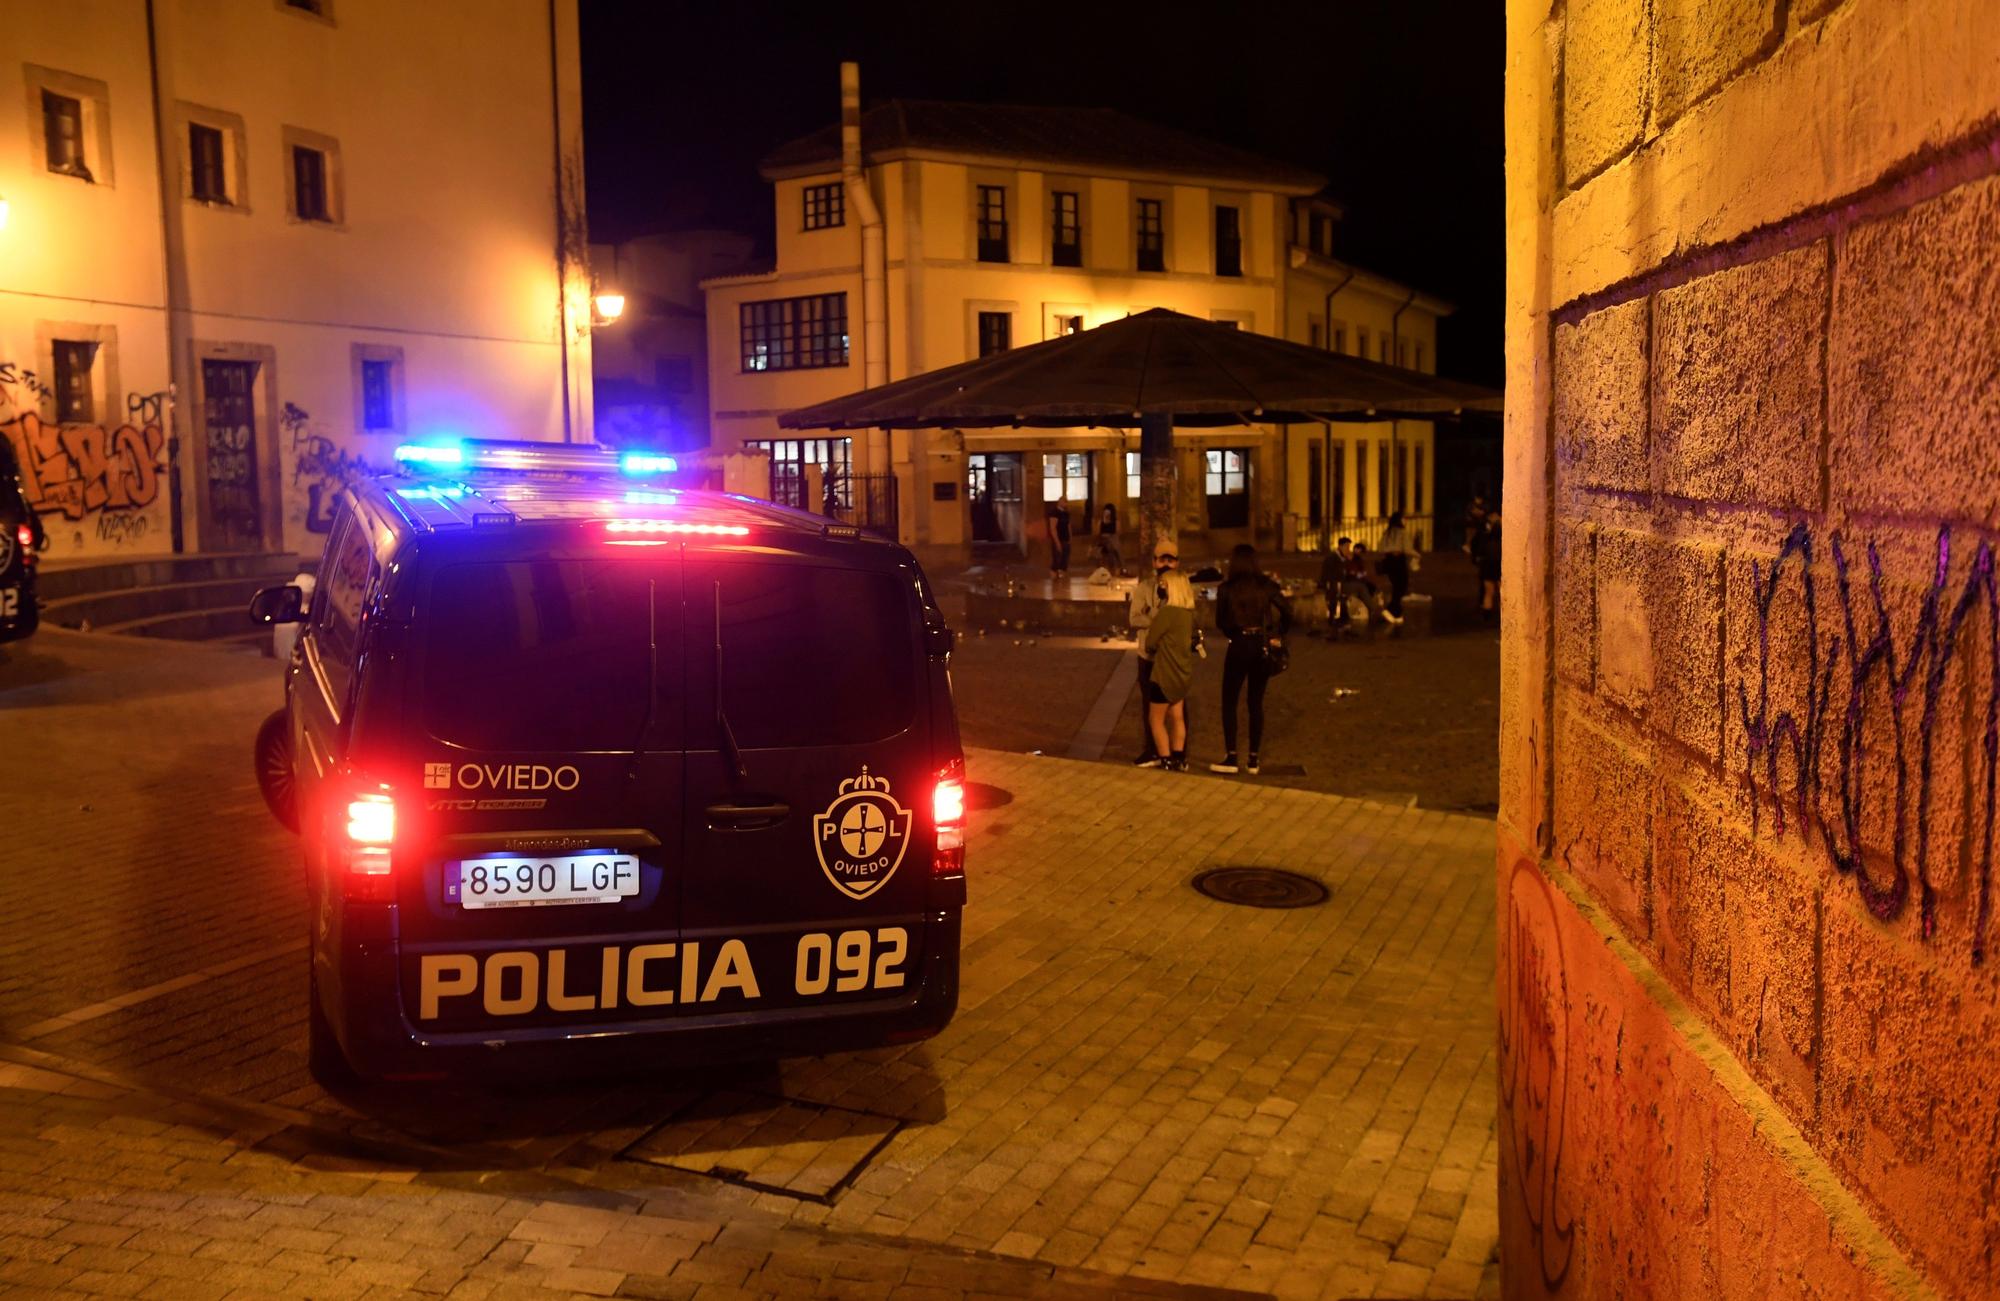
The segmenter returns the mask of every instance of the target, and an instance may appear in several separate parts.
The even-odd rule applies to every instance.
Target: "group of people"
[[[1347,601],[1351,597],[1361,600],[1371,619],[1394,627],[1404,621],[1403,606],[1410,587],[1411,575],[1420,560],[1400,512],[1391,515],[1372,563],[1366,551],[1347,536],[1341,536],[1322,562],[1318,584],[1328,603],[1330,634],[1336,636],[1353,625]]]
[[[1059,501],[1046,503],[1045,527],[1050,550],[1050,568],[1052,579],[1066,578],[1070,562],[1072,540],[1072,521],[1066,504]],[[1097,564],[1113,576],[1122,575],[1123,565],[1119,542],[1117,508],[1106,502],[1098,513],[1096,524],[1097,549],[1096,556]]]
[[[1216,623],[1226,642],[1223,665],[1224,758],[1208,767],[1218,773],[1259,773],[1265,696],[1270,676],[1282,670],[1292,613],[1278,583],[1259,569],[1254,548],[1245,544],[1234,547],[1227,574],[1216,590]],[[1187,771],[1188,705],[1197,658],[1207,654],[1195,617],[1195,593],[1190,579],[1180,571],[1177,546],[1164,540],[1154,549],[1154,582],[1141,581],[1134,590],[1128,617],[1141,636],[1138,669],[1144,709],[1139,767]],[[1237,745],[1239,704],[1248,691],[1248,750],[1240,753]]]

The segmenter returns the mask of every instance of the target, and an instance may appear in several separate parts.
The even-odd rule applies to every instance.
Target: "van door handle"
[[[784,821],[789,815],[789,806],[781,802],[772,801],[759,803],[720,803],[708,805],[706,812],[712,830],[748,830],[768,828]]]

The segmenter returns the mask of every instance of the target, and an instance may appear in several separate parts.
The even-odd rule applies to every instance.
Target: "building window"
[[[329,223],[334,220],[328,200],[328,179],[327,156],[322,150],[294,144],[291,149],[295,213],[300,221]]]
[[[1205,452],[1205,490],[1208,526],[1212,528],[1236,528],[1248,526],[1249,520],[1248,475],[1249,449],[1210,449]]]
[[[1360,518],[1368,517],[1367,503],[1363,500],[1368,481],[1369,455],[1370,442],[1363,440],[1356,443],[1355,504],[1355,517]],[[1378,514],[1381,504],[1379,500],[1376,504]]]
[[[1331,351],[1337,353],[1346,353],[1346,324],[1337,321],[1333,326],[1329,344]]]
[[[1369,334],[1365,327],[1357,327],[1355,335],[1355,350],[1354,355],[1362,359],[1367,359],[1369,350]]]
[[[189,138],[192,196],[199,201],[220,204],[230,204],[224,162],[224,133],[217,128],[199,123],[189,123]]]
[[[1004,186],[980,185],[977,189],[977,260],[984,262],[1004,263],[1009,261],[1009,254],[1006,209],[1006,191]]]
[[[41,91],[47,168],[51,171],[89,181],[94,179],[85,161],[83,126],[83,107],[80,99],[45,89]]]
[[[363,360],[362,365],[363,429],[371,432],[394,429],[394,415],[392,362],[385,360]]]
[[[1043,502],[1062,502],[1087,504],[1091,501],[1090,480],[1090,453],[1052,453],[1043,455]]]
[[[92,368],[98,345],[92,341],[54,340],[52,347],[55,413],[58,424],[95,422]]]
[[[364,435],[403,431],[403,350],[399,346],[356,342],[351,347],[351,369],[356,430]]]
[[[1082,267],[1079,196],[1076,192],[1054,191],[1053,196],[1052,262],[1054,266]]]
[[[1142,198],[1137,200],[1137,269],[1141,271],[1164,271],[1164,248],[1162,214],[1162,200]]]
[[[1346,492],[1346,449],[1344,440],[1332,440],[1330,447],[1330,510],[1335,519],[1343,518],[1347,515]]]
[[[1127,499],[1138,500],[1142,494],[1142,467],[1141,453],[1127,450],[1124,454],[1124,468]]]
[[[1388,443],[1379,443],[1376,448],[1376,515],[1385,517],[1391,512],[1391,467]]]
[[[1006,351],[1011,347],[1011,332],[1012,314],[1004,311],[980,311],[978,315],[978,356],[983,357]]]
[[[1425,446],[1419,442],[1414,449],[1414,473],[1412,483],[1413,507],[1416,514],[1421,515],[1426,511],[1425,496]]]
[[[1330,255],[1332,251],[1332,224],[1330,218],[1324,214],[1314,213],[1309,218],[1311,250],[1324,255]]]
[[[746,372],[846,366],[849,352],[846,293],[828,294],[741,303],[740,311],[741,369]]]
[[[1425,348],[1423,343],[1420,341],[1414,344],[1414,369],[1422,372],[1425,368]]]
[[[750,440],[742,445],[748,450],[763,450],[770,454],[771,501],[822,514],[828,506],[852,508],[851,461],[851,438],[822,439]],[[819,467],[822,476],[821,501],[806,501],[806,468],[809,464]]]
[[[1394,343],[1391,335],[1385,333],[1379,336],[1379,360],[1385,364],[1393,364],[1393,351]]]
[[[1242,276],[1242,241],[1239,210],[1233,206],[1216,206],[1215,211],[1215,273],[1219,276]]]
[[[811,230],[844,226],[844,190],[841,182],[805,186],[803,192],[804,216],[804,229]]]
[[[1322,328],[1319,322],[1313,321],[1308,323],[1308,343],[1310,347],[1317,348],[1321,347],[1322,333]]]
[[[1055,336],[1063,336],[1077,334],[1082,332],[1084,328],[1084,317],[1080,314],[1058,314],[1053,317]]]
[[[1233,317],[1215,318],[1213,323],[1232,330],[1239,330],[1242,326],[1241,320]]]

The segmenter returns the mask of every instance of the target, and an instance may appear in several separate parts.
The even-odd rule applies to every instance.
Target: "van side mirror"
[[[306,600],[303,590],[298,585],[288,584],[261,589],[251,599],[248,612],[252,622],[262,625],[270,625],[296,623],[303,620]]]
[[[951,654],[955,645],[955,633],[950,627],[942,625],[929,625],[925,631],[927,653],[934,657],[945,657]]]

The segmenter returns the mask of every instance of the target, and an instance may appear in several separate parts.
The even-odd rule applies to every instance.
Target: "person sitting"
[[[1352,626],[1346,599],[1351,595],[1360,597],[1368,612],[1371,623],[1383,620],[1379,592],[1364,552],[1346,535],[1338,539],[1335,550],[1327,555],[1323,562],[1319,584],[1326,596],[1329,612],[1329,635],[1336,636]]]

